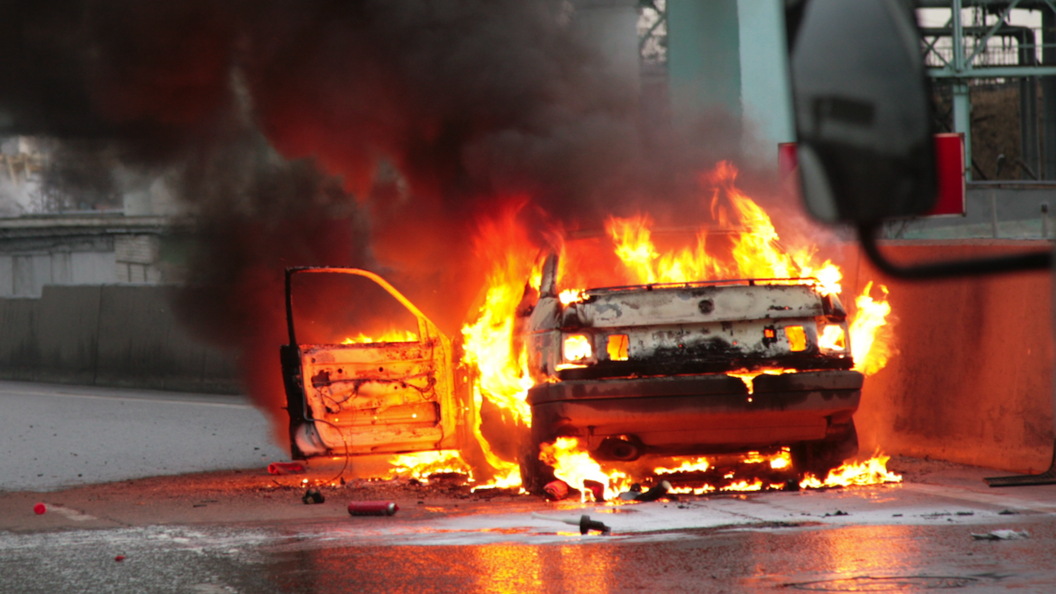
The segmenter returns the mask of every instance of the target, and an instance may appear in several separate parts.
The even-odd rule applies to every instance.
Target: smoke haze
[[[756,167],[741,160],[742,136],[735,119],[717,112],[680,128],[644,121],[639,88],[608,70],[605,56],[581,33],[572,3],[555,0],[212,2],[145,3],[132,0],[6,0],[0,6],[12,18],[0,25],[0,52],[13,57],[0,64],[0,131],[80,138],[131,167],[167,177],[195,217],[196,254],[177,302],[184,318],[200,335],[239,351],[250,393],[274,413],[283,405],[277,350],[284,340],[282,269],[294,265],[361,266],[383,274],[449,333],[456,332],[481,288],[484,268],[471,251],[478,221],[519,203],[541,239],[555,227],[601,229],[605,216],[649,212],[659,225],[699,224],[709,217],[697,177],[721,159],[734,159],[742,170],[740,186],[763,201],[776,194],[769,163]]]

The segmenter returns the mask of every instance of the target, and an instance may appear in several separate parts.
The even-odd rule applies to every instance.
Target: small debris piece
[[[1018,515],[1019,513],[1020,512],[1010,509],[1005,509],[999,512],[998,511],[998,515]]]
[[[36,515],[43,515],[46,511],[46,505],[43,503],[36,503],[33,509]]]
[[[635,500],[642,491],[641,485],[639,483],[635,483],[631,485],[630,490],[619,494],[619,498],[622,500],[627,501]]]
[[[599,531],[602,535],[607,535],[611,533],[611,528],[599,521],[594,521],[590,519],[589,515],[582,515],[579,523],[581,535],[586,535],[592,530]]]
[[[967,511],[959,511],[955,513],[958,516],[973,516],[975,512]]]
[[[657,500],[665,496],[672,488],[671,484],[666,480],[661,482],[647,491],[638,495],[634,499],[637,501],[648,502]]]
[[[1030,537],[1029,533],[1026,531],[1019,531],[1004,529],[1000,530],[995,530],[985,534],[971,533],[972,537],[977,540],[1013,540],[1026,539]]]
[[[302,502],[305,504],[319,504],[324,503],[325,499],[321,492],[315,488],[309,488],[302,497]]]
[[[605,502],[605,486],[601,483],[597,481],[587,479],[583,481],[583,487],[590,491],[595,502]]]
[[[273,462],[267,466],[268,473],[273,475],[296,474],[303,474],[306,470],[305,465],[301,462]]]
[[[841,510],[836,510],[835,512],[831,513],[826,513],[822,516],[824,517],[841,516],[847,516],[851,514]]]
[[[903,517],[903,514],[899,513],[900,514],[893,514],[892,517]]]
[[[565,498],[569,492],[569,485],[562,480],[558,479],[545,485],[543,490],[548,499],[554,500],[556,501]]]
[[[589,515],[582,515],[578,521],[576,520],[562,518],[533,513],[532,518],[558,522],[574,526],[578,526],[582,535],[586,535],[592,531],[597,531],[604,535],[609,535],[612,529],[602,522],[591,520]]]
[[[116,561],[114,562],[122,562],[124,559],[125,561],[126,556],[122,555],[117,555],[114,560]]]
[[[399,508],[395,502],[383,501],[354,501],[348,504],[349,514],[353,516],[391,516],[395,514]]]

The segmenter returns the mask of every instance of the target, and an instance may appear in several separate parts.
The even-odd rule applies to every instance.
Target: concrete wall
[[[45,285],[60,284],[113,283],[119,280],[116,271],[122,269],[116,264],[114,252],[84,251],[68,251],[59,251],[19,254],[0,254],[0,298],[9,297],[40,297]]]
[[[885,369],[866,379],[862,405],[856,418],[863,450],[880,446],[888,453],[934,458],[1013,471],[1036,472],[1047,468],[1053,453],[1053,366],[1052,275],[1050,271],[938,281],[896,281],[877,272],[855,246],[844,247],[844,301],[849,308],[869,279],[888,286],[895,320],[893,343],[898,352]],[[973,258],[1017,253],[1032,249],[1052,249],[1052,243],[1040,241],[965,240],[957,242],[888,242],[884,248],[893,260],[905,262]]]
[[[237,393],[240,389],[234,358],[231,354],[202,343],[185,332],[170,308],[166,287],[125,285],[45,286],[42,298],[0,299],[0,321],[2,332],[0,343],[0,378],[19,380],[222,393]]]

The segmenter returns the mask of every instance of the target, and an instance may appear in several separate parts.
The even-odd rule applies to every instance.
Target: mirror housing
[[[910,4],[904,0],[785,0],[798,145],[797,152],[802,190],[810,214],[826,223],[846,222],[855,224],[864,253],[879,270],[893,277],[922,280],[1045,269],[1053,267],[1052,251],[1041,251],[991,259],[900,265],[887,260],[878,243],[884,219],[920,215],[930,210],[937,198],[933,120],[919,37]]]
[[[921,52],[920,39],[911,7],[902,0],[803,0],[788,2],[789,45],[798,143],[798,158],[803,194],[811,215],[825,222],[875,223],[888,218],[914,216],[931,210],[937,195],[931,105]]]

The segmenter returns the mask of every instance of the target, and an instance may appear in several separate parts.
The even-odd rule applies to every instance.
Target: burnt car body
[[[453,366],[453,345],[426,316],[385,280],[367,271],[348,268],[303,267],[286,269],[286,307],[289,343],[281,348],[281,361],[290,422],[291,454],[296,459],[332,455],[360,455],[450,449],[459,449],[466,444],[466,411],[471,411],[472,401],[461,396],[466,393]],[[416,340],[384,342],[302,344],[298,342],[294,320],[292,280],[298,274],[350,275],[367,279],[385,291],[413,316],[417,323]]]
[[[821,474],[858,452],[853,416],[859,405],[863,376],[852,369],[846,312],[836,295],[825,295],[811,279],[756,279],[590,288],[564,303],[557,285],[557,255],[546,258],[538,291],[528,288],[517,315],[519,349],[525,349],[534,385],[526,395],[532,411],[531,433],[520,438],[519,460],[524,488],[539,493],[554,471],[539,460],[540,445],[562,437],[577,437],[596,460],[631,461],[645,455],[699,455],[790,447],[797,469]],[[292,268],[287,270],[286,301],[289,341],[281,350],[293,458],[472,448],[470,424],[476,413],[469,383],[472,370],[458,368],[457,348],[426,316],[383,279],[365,270],[336,268]],[[322,273],[359,276],[374,282],[413,315],[418,327],[415,340],[348,344],[297,342],[291,282],[294,275]],[[818,336],[833,325],[843,340],[825,349]],[[762,370],[781,371],[780,375],[761,374],[747,381],[738,376]]]
[[[846,312],[836,295],[826,295],[810,279],[752,279],[613,287],[584,290],[566,304],[556,283],[557,257],[551,254],[544,265],[538,301],[526,309],[525,344],[535,385],[527,394],[532,412],[532,437],[521,458],[522,477],[528,490],[539,490],[550,477],[549,469],[537,461],[539,445],[565,436],[578,438],[597,460],[634,460],[644,455],[694,455],[790,447],[798,469],[822,474],[857,452],[857,438],[852,416],[859,406],[863,375],[852,369]],[[827,326],[836,326],[843,340],[832,348],[823,348],[818,338]],[[783,372],[778,375],[761,374],[747,381],[727,373],[767,370]]]

